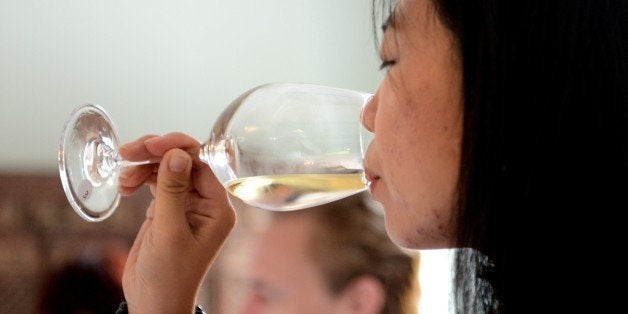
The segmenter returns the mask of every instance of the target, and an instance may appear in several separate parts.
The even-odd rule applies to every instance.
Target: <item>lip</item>
[[[372,195],[374,195],[377,188],[380,177],[367,169],[365,171],[365,175],[368,182],[368,186]]]

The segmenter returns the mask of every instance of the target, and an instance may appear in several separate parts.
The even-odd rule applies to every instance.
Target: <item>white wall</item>
[[[419,281],[421,289],[420,300],[418,310],[418,314],[444,314],[455,313],[452,301],[450,298],[450,293],[452,289],[452,282],[453,278],[451,273],[453,264],[454,250],[446,249],[435,249],[431,250],[421,250],[420,253]]]
[[[56,171],[58,139],[65,119],[75,106],[87,102],[103,105],[110,113],[119,131],[122,143],[147,133],[186,132],[203,141],[217,115],[233,98],[251,87],[269,82],[307,82],[370,91],[374,91],[380,79],[370,19],[370,0],[253,0],[231,1],[191,0],[170,1],[160,0],[54,0],[0,0],[0,172],[33,171]]]

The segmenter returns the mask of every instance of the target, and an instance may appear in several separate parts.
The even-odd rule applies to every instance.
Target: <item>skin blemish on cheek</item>
[[[433,209],[432,211],[434,215],[434,216],[436,219],[440,219],[441,215],[438,210]]]
[[[445,225],[441,222],[440,221],[442,216],[440,212],[434,209],[433,208],[432,212],[435,218],[435,222],[436,220],[438,222],[436,226],[436,227],[438,231],[442,231],[445,230]]]

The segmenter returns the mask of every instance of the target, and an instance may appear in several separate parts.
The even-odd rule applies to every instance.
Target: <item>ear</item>
[[[384,288],[382,284],[375,277],[364,275],[353,280],[344,290],[341,294],[342,303],[346,313],[377,314],[382,313],[386,299]]]

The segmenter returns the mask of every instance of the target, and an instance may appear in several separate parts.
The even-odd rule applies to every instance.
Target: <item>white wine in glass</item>
[[[210,166],[217,178],[230,193],[252,206],[275,211],[295,210],[327,203],[365,190],[368,185],[364,174],[363,159],[365,149],[373,136],[360,123],[361,110],[373,95],[350,90],[306,84],[279,83],[263,85],[247,91],[230,104],[215,122],[209,138],[201,147],[199,158]],[[93,105],[83,105],[74,111],[66,123],[61,139],[59,154],[59,168],[64,190],[72,206],[79,215],[89,221],[101,221],[110,216],[118,205],[120,196],[117,192],[119,172],[124,167],[146,164],[152,161],[130,162],[121,159],[117,153],[119,142],[113,124],[103,108]]]

